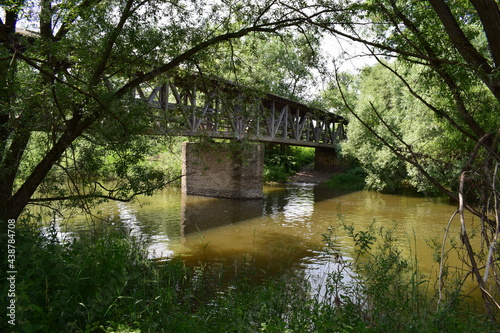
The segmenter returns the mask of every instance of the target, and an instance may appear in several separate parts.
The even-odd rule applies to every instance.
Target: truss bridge
[[[216,197],[255,199],[263,196],[263,177],[264,149],[262,143],[271,143],[311,147],[315,147],[315,169],[322,170],[339,169],[335,149],[338,143],[346,138],[345,128],[346,120],[338,115],[311,107],[301,103],[272,94],[259,92],[254,89],[225,80],[204,77],[200,75],[170,75],[161,85],[137,88],[133,93],[133,98],[148,103],[154,127],[150,134],[162,134],[229,139],[234,143],[220,142],[208,143],[198,142],[187,142],[183,143],[182,190],[186,194]]]
[[[134,97],[146,102],[159,111],[154,115],[157,133],[168,133],[183,136],[197,136],[254,141],[260,142],[313,147],[333,147],[346,137],[345,128],[346,122],[344,118],[329,112],[310,107],[304,104],[269,93],[262,93],[226,80],[207,78],[197,75],[168,77],[163,84],[157,86],[143,87],[134,91]]]

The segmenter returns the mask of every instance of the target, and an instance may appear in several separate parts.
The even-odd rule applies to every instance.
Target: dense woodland
[[[141,135],[151,124],[151,111],[129,94],[138,86],[161,84],[166,75],[179,70],[219,77],[329,110],[349,119],[348,138],[339,148],[343,157],[364,169],[367,189],[390,192],[410,188],[429,195],[445,195],[457,204],[456,221],[463,226],[460,237],[464,252],[464,262],[482,292],[486,313],[493,322],[500,307],[495,298],[500,284],[498,254],[500,183],[499,169],[500,107],[500,7],[496,0],[417,1],[397,0],[330,1],[312,0],[201,1],[191,0],[69,0],[51,1],[2,0],[0,14],[0,200],[1,246],[7,248],[7,221],[28,219],[30,205],[42,205],[63,213],[67,208],[87,210],[103,200],[130,200],[139,194],[151,194],[181,176],[144,162],[173,141],[173,136],[155,137]],[[479,247],[472,247],[466,227],[465,211],[470,212],[481,225]],[[345,66],[358,57],[370,57],[371,65],[355,69]],[[337,50],[325,50],[325,40],[339,40]],[[349,53],[346,42],[359,45],[356,55]],[[113,181],[102,184],[103,177]]]

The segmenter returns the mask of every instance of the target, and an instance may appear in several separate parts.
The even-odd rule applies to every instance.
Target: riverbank
[[[141,241],[125,233],[105,230],[83,233],[69,242],[59,242],[56,229],[45,236],[39,233],[35,225],[21,223],[16,231],[16,245],[22,258],[17,269],[24,273],[17,283],[16,330],[34,332],[113,332],[128,333],[151,332],[348,332],[494,332],[494,327],[483,317],[460,309],[460,299],[443,305],[437,310],[432,300],[427,299],[421,288],[424,281],[412,272],[412,266],[402,258],[400,250],[386,252],[392,245],[370,253],[370,261],[353,265],[346,261],[339,260],[339,275],[326,276],[322,279],[326,293],[321,296],[313,291],[303,275],[287,273],[255,283],[253,276],[261,271],[250,260],[241,265],[227,264],[187,266],[179,260],[163,261],[157,264],[150,260]],[[357,276],[357,283],[345,288],[343,277],[352,267],[365,274]],[[341,258],[331,234],[324,253]],[[358,242],[374,242],[378,231],[369,229]],[[0,325],[1,332],[13,331],[4,320]],[[385,242],[392,241],[393,237],[382,237]]]
[[[340,171],[335,172],[331,172],[314,170],[314,164],[309,164],[293,175],[288,179],[287,183],[299,183],[320,184],[329,181],[334,174],[338,174]]]

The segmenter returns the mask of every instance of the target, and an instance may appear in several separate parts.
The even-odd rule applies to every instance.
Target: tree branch
[[[401,80],[401,82],[405,85],[409,92],[427,107],[431,110],[437,115],[444,118],[447,121],[460,132],[466,136],[474,140],[477,140],[477,137],[471,133],[470,133],[464,128],[460,125],[445,112],[439,109],[425,100],[422,96],[415,91],[403,76],[390,66],[389,66],[372,53],[380,64],[390,71],[397,77]]]
[[[80,4],[78,5],[76,9],[72,10],[72,13],[77,13],[72,16],[64,18],[66,19],[62,23],[54,38],[55,41],[59,41],[63,39],[67,34],[70,30],[71,25],[80,17],[82,12],[89,9],[91,4],[99,4],[103,0],[85,0]]]
[[[39,186],[45,178],[53,166],[75,139],[79,137],[82,133],[96,121],[96,117],[90,116],[83,119],[81,115],[77,114],[68,122],[68,125],[59,139],[36,166],[15,194],[10,197],[7,203],[9,205],[8,209],[12,218],[17,218]]]
[[[46,202],[61,201],[75,200],[96,199],[103,199],[122,202],[129,202],[138,196],[148,193],[147,191],[139,191],[141,192],[136,192],[126,198],[122,198],[110,195],[94,194],[87,194],[64,196],[55,197],[39,198],[33,198],[29,200],[29,204],[34,204]],[[166,185],[176,181],[184,176],[180,175],[170,180],[162,185]]]
[[[458,200],[458,196],[446,188],[435,179],[415,160],[407,157],[400,151],[395,147],[389,143],[386,139],[377,133],[374,128],[366,123],[354,110],[349,104],[346,98],[342,89],[341,84],[338,78],[337,71],[335,71],[335,76],[338,88],[345,105],[351,114],[373,135],[385,146],[388,148],[397,156],[402,160],[407,162],[413,165],[437,188],[444,194],[456,201]]]
[[[106,41],[106,45],[102,53],[103,54],[97,66],[90,83],[92,86],[98,83],[101,76],[105,69],[112,52],[114,46],[127,20],[130,16],[132,12],[131,9],[134,0],[128,0],[126,4],[117,27],[113,30],[109,36]]]
[[[335,35],[341,36],[351,41],[360,43],[366,46],[370,46],[380,50],[386,51],[390,53],[412,58],[419,59],[429,62],[433,62],[443,64],[458,65],[459,63],[454,60],[440,58],[435,56],[431,56],[419,53],[415,53],[372,41],[362,37],[355,33],[356,30],[352,23],[346,23],[354,33],[349,33],[334,27],[336,23],[328,22],[324,20],[319,20],[317,21],[298,10],[295,10],[300,13],[309,24],[316,26]],[[330,12],[335,12],[338,10],[326,10],[321,13],[322,14]],[[314,16],[320,16],[319,12],[318,14]]]
[[[120,98],[130,91],[132,89],[144,82],[151,80],[160,75],[169,71],[199,52],[211,46],[216,44],[245,36],[252,32],[274,32],[278,30],[298,24],[299,20],[293,18],[277,22],[260,25],[242,29],[238,31],[216,36],[205,41],[197,45],[181,54],[162,66],[158,67],[143,75],[137,77],[126,84],[114,94],[113,98]]]
[[[500,67],[500,12],[498,3],[494,0],[470,0],[473,5],[476,9],[485,31],[490,49],[491,54],[496,66],[494,67]]]
[[[463,32],[445,1],[441,0],[428,0],[434,9],[451,41],[457,50],[472,68],[476,70],[478,75],[486,86],[487,86],[497,99],[500,100],[500,83],[498,80],[492,80],[493,69],[488,62],[475,48]],[[488,30],[489,33],[496,32],[499,27],[493,28],[485,26],[483,21],[483,29]],[[490,45],[490,49],[499,53],[498,55],[500,58],[500,49],[498,45]],[[497,23],[494,21],[486,21],[488,25]],[[500,39],[500,34],[493,39]],[[496,10],[498,13],[498,6],[496,5]],[[483,16],[481,19],[485,18],[483,12]]]
[[[454,80],[445,70],[442,63],[433,61],[430,61],[430,65],[442,79],[448,87],[455,102],[456,107],[466,123],[477,137],[476,140],[485,134],[484,130],[478,124],[474,118],[470,114],[463,100],[461,91]],[[396,5],[395,0],[390,0],[391,4],[395,14],[409,30],[413,32],[422,44],[426,54],[431,58],[436,58],[434,50],[420,31],[410,19],[400,11]],[[457,23],[457,27],[463,35],[463,33],[460,29]],[[464,34],[463,37],[470,43]],[[441,1],[439,0],[430,0],[433,1]],[[451,17],[456,24],[452,15]],[[445,5],[448,10],[450,9]]]

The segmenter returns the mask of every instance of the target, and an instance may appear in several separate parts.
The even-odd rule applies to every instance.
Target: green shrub
[[[326,183],[333,188],[343,190],[361,190],[365,188],[365,183],[366,173],[363,168],[358,166],[350,169],[342,173],[332,175],[331,179]]]
[[[264,171],[264,180],[271,182],[286,182],[289,176],[292,175],[298,171],[303,167],[313,162],[314,160],[314,148],[298,147],[293,147],[287,146],[278,148],[272,147],[267,147],[265,152]]]

